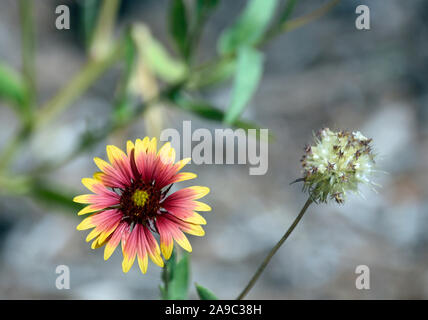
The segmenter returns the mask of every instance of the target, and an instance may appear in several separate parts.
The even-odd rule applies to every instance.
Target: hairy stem
[[[287,239],[293,231],[299,222],[310,205],[313,201],[309,198],[292,224],[283,236],[275,246],[271,250],[259,267],[247,285],[237,298],[237,300],[241,300],[245,297],[255,284],[258,279],[272,258],[282,245]]]

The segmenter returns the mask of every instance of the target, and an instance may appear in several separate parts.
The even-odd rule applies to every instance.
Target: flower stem
[[[241,300],[245,297],[255,284],[258,279],[272,258],[284,242],[285,242],[297,225],[312,202],[313,202],[311,198],[308,199],[296,218],[292,224],[283,236],[275,246],[271,250],[257,270],[243,291],[239,295],[235,300]]]

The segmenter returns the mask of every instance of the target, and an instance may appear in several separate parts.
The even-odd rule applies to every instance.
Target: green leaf
[[[201,286],[196,283],[195,284],[195,285],[198,295],[201,300],[218,300],[218,298],[209,290],[208,289]]]
[[[188,295],[189,279],[189,254],[185,253],[175,266],[173,279],[170,283],[169,289],[170,299],[177,300],[182,300],[187,299]]]
[[[0,99],[4,99],[4,100],[12,103],[17,106],[22,105],[26,100],[27,96],[25,86],[19,74],[12,69],[5,65],[0,63]]]
[[[174,103],[176,105],[184,110],[191,112],[199,116],[208,120],[217,121],[222,122],[226,114],[220,109],[213,106],[207,102],[200,100],[194,100],[188,99],[180,95],[176,95],[176,96],[172,98]],[[232,124],[234,127],[241,128],[246,130],[251,129],[260,129],[260,127],[253,123],[238,119]]]
[[[196,10],[197,20],[203,19],[203,18],[208,12],[212,10],[218,5],[219,1],[220,0],[197,0],[196,6]]]
[[[153,38],[148,28],[141,24],[139,25],[135,25],[132,30],[132,36],[136,44],[137,48],[143,59],[154,72],[163,80],[169,83],[177,83],[181,81],[186,77],[188,71],[185,64],[172,58],[160,42]]]
[[[246,45],[253,46],[262,38],[275,11],[277,0],[249,0],[249,1],[241,14],[233,25],[224,31],[220,37],[218,45],[218,49],[221,54],[225,54],[235,52],[240,47]]]
[[[161,285],[159,285],[159,288],[161,295],[162,300],[167,300],[167,295],[165,287]]]
[[[80,1],[76,3],[79,5],[79,13],[80,23],[78,24],[79,30],[83,36],[84,41],[87,48],[89,48],[99,13],[100,4],[100,0],[86,0],[84,1]]]
[[[118,124],[125,123],[132,116],[132,112],[131,108],[132,106],[131,97],[129,93],[130,89],[131,77],[134,71],[136,62],[136,47],[132,38],[130,34],[128,33],[125,40],[124,57],[124,69],[120,80],[119,81],[115,104],[114,103],[113,117],[114,121]]]
[[[183,0],[172,0],[170,5],[169,14],[169,29],[170,33],[181,56],[186,59],[188,58],[189,54],[188,32],[189,24],[185,5]]]
[[[188,298],[189,278],[189,255],[186,253],[184,253],[181,259],[177,262],[175,251],[166,263],[164,270],[162,274],[162,278],[164,285],[160,287],[161,295],[164,300],[184,300]]]
[[[205,67],[199,70],[195,70],[191,73],[190,78],[186,87],[190,89],[195,89],[218,84],[226,80],[231,77],[234,73],[236,69],[236,59],[225,58],[207,67]]]
[[[262,74],[263,64],[263,55],[256,50],[250,47],[243,47],[238,52],[238,58],[235,78],[231,102],[227,110],[224,121],[229,124],[233,124],[239,117],[256,90]]]
[[[198,12],[200,12],[204,10],[211,9],[215,8],[218,4],[219,2],[219,0],[197,0],[197,8]]]
[[[67,190],[62,186],[49,184],[45,182],[41,181],[35,181],[31,188],[30,192],[32,196],[38,200],[43,202],[51,206],[59,206],[69,210],[77,211],[83,208],[83,205],[73,202],[73,198],[76,194],[75,192],[71,192]]]
[[[283,11],[279,20],[280,24],[281,24],[287,21],[291,15],[294,9],[296,4],[299,0],[289,0],[286,5]]]
[[[192,64],[191,61],[193,59],[204,29],[204,26],[208,18],[215,8],[219,2],[219,0],[193,0],[192,7],[190,11],[192,13],[189,19],[189,27],[186,44],[188,49],[188,53],[185,58],[189,65]]]

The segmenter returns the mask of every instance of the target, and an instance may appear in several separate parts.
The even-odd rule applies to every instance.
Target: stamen
[[[137,189],[132,196],[132,199],[134,203],[136,206],[141,208],[144,207],[145,204],[149,196],[148,192],[141,190],[139,190]]]

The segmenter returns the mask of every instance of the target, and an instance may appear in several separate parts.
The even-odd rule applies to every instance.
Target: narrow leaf
[[[262,74],[263,62],[263,55],[254,49],[249,47],[243,47],[238,52],[238,60],[231,102],[227,110],[224,121],[229,124],[233,124],[239,117],[256,90]]]
[[[125,43],[124,47],[124,68],[123,73],[119,82],[117,92],[115,99],[113,115],[114,122],[119,124],[124,123],[132,116],[132,109],[131,111],[132,104],[130,94],[130,88],[131,78],[135,68],[136,62],[136,48],[133,40],[130,34],[127,34]]]
[[[196,20],[199,21],[205,18],[205,16],[217,6],[219,2],[219,0],[197,0],[196,5]]]
[[[172,280],[173,276],[173,270],[175,266],[176,262],[176,258],[175,251],[174,249],[173,251],[170,258],[165,263],[165,265],[162,271],[161,280],[162,278],[163,285],[160,285],[159,287],[161,295],[162,300],[168,300],[169,298],[168,291],[169,293],[169,285]]]
[[[187,74],[187,69],[186,65],[173,59],[162,45],[162,44],[152,37],[149,30],[146,26],[140,24],[133,27],[132,35],[139,52],[144,60],[155,73],[163,80],[169,83],[176,83],[181,81]]]
[[[25,101],[26,97],[26,92],[25,87],[19,75],[13,70],[7,66],[0,63],[0,99],[3,99],[16,105],[20,105]]]
[[[184,300],[188,298],[189,276],[189,257],[187,253],[183,255],[183,256],[174,267],[173,278],[169,285],[169,299],[176,300]]]
[[[170,5],[169,18],[169,30],[172,37],[178,50],[182,57],[186,59],[189,56],[188,33],[189,24],[185,5],[183,0],[172,0]]]
[[[214,8],[218,5],[219,1],[220,0],[197,0],[197,11],[200,15],[204,10],[210,10]]]
[[[85,1],[81,1],[77,2],[79,9],[79,20],[80,20],[78,25],[79,31],[83,36],[85,43],[86,48],[89,48],[92,38],[93,32],[95,28],[96,23],[99,12],[100,4],[100,0],[87,0]]]
[[[63,187],[58,185],[52,185],[42,181],[35,181],[31,191],[31,195],[35,198],[47,204],[47,205],[63,207],[65,209],[76,211],[80,210],[84,206],[72,201],[73,197],[77,194],[75,192],[71,192],[67,190]]]
[[[184,110],[191,112],[203,118],[209,120],[222,122],[225,116],[224,112],[220,109],[213,106],[207,102],[200,100],[195,100],[187,99],[182,96],[177,96],[173,98],[173,103]],[[260,129],[260,127],[253,123],[238,119],[232,124],[234,127],[241,128],[245,130],[252,129]]]
[[[159,287],[160,289],[162,299],[167,300],[183,300],[188,298],[189,276],[189,256],[186,252],[181,259],[177,262],[176,254],[174,250],[170,258],[167,262],[162,273],[162,277],[163,285]]]
[[[208,289],[201,286],[196,283],[195,285],[198,295],[201,300],[218,300],[218,298],[209,290]]]
[[[191,61],[194,56],[201,38],[203,32],[204,26],[208,18],[215,8],[219,2],[219,0],[193,0],[193,2],[196,2],[192,7],[190,20],[186,43],[187,47],[187,53],[188,53],[185,57],[187,62],[191,65]]]
[[[299,0],[289,0],[286,5],[282,13],[279,21],[281,22],[279,23],[283,23],[287,21],[291,15],[294,9],[296,4]]]
[[[187,86],[190,89],[195,89],[214,85],[219,84],[226,80],[232,76],[236,69],[236,59],[225,58],[207,67],[203,68],[199,70],[194,70],[191,74]]]
[[[249,1],[241,14],[233,25],[224,31],[220,37],[218,45],[218,49],[221,54],[231,53],[235,51],[240,47],[244,45],[254,45],[261,39],[268,26],[270,21],[273,16],[277,4],[277,0],[249,0]]]

